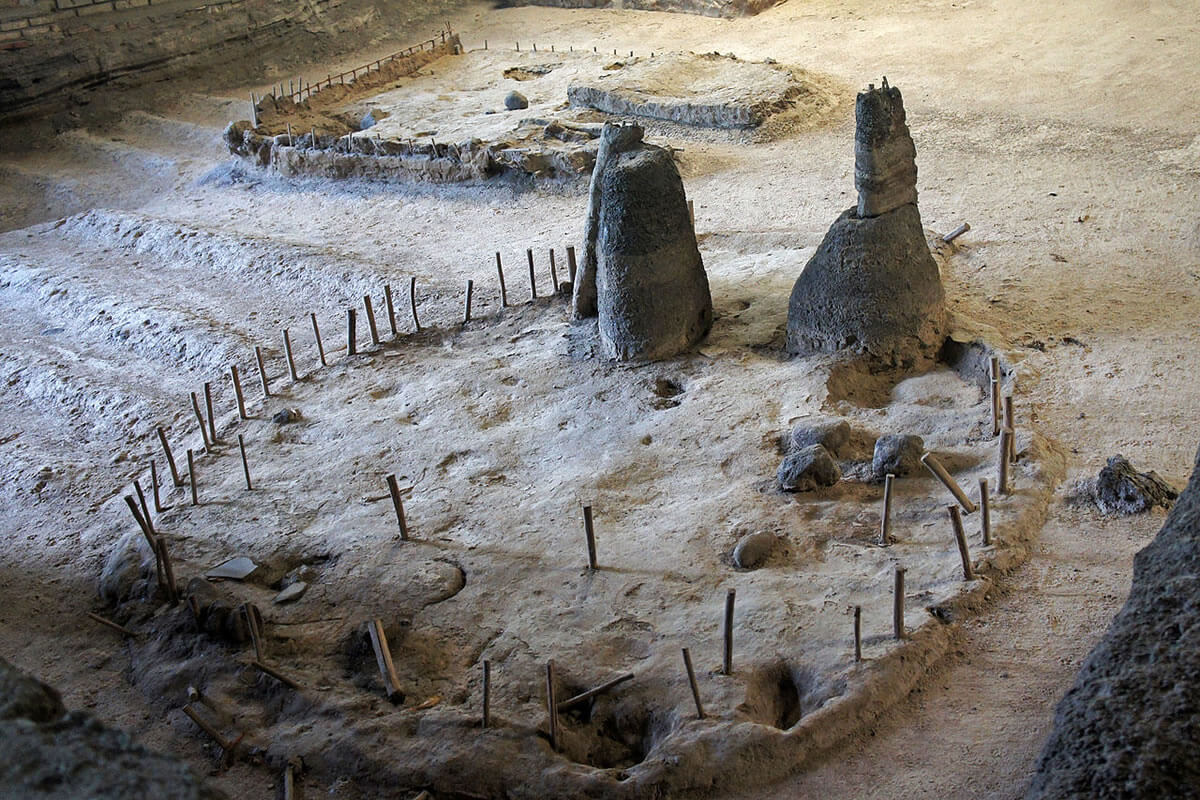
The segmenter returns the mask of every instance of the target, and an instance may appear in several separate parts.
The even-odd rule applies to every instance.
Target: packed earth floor
[[[479,762],[491,775],[549,764],[541,702],[544,660],[553,658],[573,691],[634,671],[603,720],[566,723],[564,759],[633,772],[667,728],[705,735],[691,713],[678,648],[691,647],[712,726],[741,721],[785,729],[839,694],[860,671],[888,667],[891,566],[909,561],[909,627],[937,631],[936,663],[891,687],[895,704],[776,785],[739,789],[789,765],[761,766],[732,754],[719,796],[1021,796],[1058,699],[1127,592],[1132,556],[1161,526],[1161,512],[1114,520],[1063,501],[1071,486],[1117,452],[1182,486],[1192,463],[1200,396],[1188,358],[1200,290],[1200,100],[1179,88],[1194,85],[1200,18],[1189,4],[900,3],[788,2],[754,18],[734,21],[647,12],[471,7],[448,20],[470,51],[488,41],[493,83],[470,87],[498,110],[514,81],[495,50],[519,41],[557,50],[724,53],[790,65],[816,75],[841,103],[770,137],[647,125],[647,140],[676,146],[718,318],[696,353],[656,365],[629,368],[581,358],[561,298],[529,300],[525,253],[532,248],[543,295],[550,291],[547,251],[580,243],[587,183],[431,185],[285,179],[232,162],[219,133],[280,75],[250,82],[182,80],[117,114],[56,135],[8,135],[1,163],[0,495],[8,545],[0,556],[0,654],[60,689],[66,702],[190,763],[233,797],[271,796],[280,772],[250,758],[224,768],[181,707],[190,683],[205,683],[272,766],[298,743],[320,779],[308,787],[334,797],[375,796],[360,766],[434,758],[418,743],[480,736],[465,720],[478,707],[480,655],[495,664],[493,710],[513,741],[507,763]],[[864,479],[815,496],[777,494],[778,437],[802,420],[833,414],[870,433],[920,433],[968,487],[993,473],[985,396],[969,376],[946,368],[894,382],[868,380],[826,358],[786,359],[781,348],[789,288],[831,222],[853,202],[853,95],[883,75],[902,88],[918,158],[921,217],[932,238],[970,221],[970,233],[935,251],[951,309],[964,331],[986,337],[1013,364],[1023,464],[994,521],[1029,557],[1011,573],[994,572],[947,625],[925,611],[963,591],[942,488],[922,473],[900,483],[895,548],[872,548],[880,486]],[[245,647],[132,644],[87,619],[106,557],[134,527],[122,498],[153,456],[168,487],[154,428],[170,430],[177,461],[195,449],[200,506],[182,488],[167,491],[159,527],[169,535],[183,584],[231,556],[251,556],[262,571],[231,592],[265,610],[271,661],[309,687],[301,703],[237,662]],[[407,697],[399,710],[386,701],[360,622],[384,618]],[[790,546],[763,570],[737,571],[728,561],[737,538],[763,529],[786,536]],[[739,592],[735,676],[720,676],[720,617],[726,588]],[[221,443],[204,454],[188,398],[213,382]],[[303,70],[314,77],[364,63],[429,34],[420,29]],[[182,611],[148,609],[135,622],[193,637]],[[400,542],[384,477],[398,477],[413,541]],[[587,571],[581,506],[594,508],[601,570]],[[863,605],[866,667],[853,666],[849,607]],[[239,423],[225,372],[239,365],[252,419]],[[308,593],[290,606],[271,603],[287,574],[307,581]],[[261,403],[253,347],[265,347],[274,396]],[[384,343],[370,348],[360,299],[372,295]],[[345,353],[346,307],[357,306],[361,356]],[[511,308],[500,309],[493,254],[504,257]],[[236,436],[244,436],[256,490],[244,492]],[[318,366],[308,313],[321,324],[329,366]],[[294,341],[300,380],[287,376],[282,329]],[[394,292],[399,336],[387,324],[382,285]],[[474,281],[474,320],[462,325],[464,287]],[[423,331],[417,333],[407,306],[414,277]],[[440,68],[413,81],[428,92]]]

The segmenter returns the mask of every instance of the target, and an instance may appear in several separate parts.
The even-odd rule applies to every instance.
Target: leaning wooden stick
[[[319,328],[315,312],[310,312],[310,316],[319,357],[322,366],[327,366],[326,356],[324,351]]]
[[[126,495],[124,499],[130,509],[131,513],[148,543],[152,552],[157,553],[157,539],[148,522],[143,516],[137,504],[132,495]]]
[[[733,631],[734,609],[736,590],[731,588],[727,590],[724,618],[723,645],[723,658],[722,675],[732,675]]]
[[[972,513],[976,510],[976,506],[966,495],[946,469],[941,464],[932,453],[924,453],[920,460],[926,467],[951,493],[967,513]]]
[[[464,317],[463,324],[469,323],[471,319],[471,310],[473,290],[473,281],[468,279],[466,291]]]
[[[554,664],[551,659],[546,665],[546,701],[549,720],[549,726],[548,730],[550,743],[552,750],[558,751],[558,712],[555,694],[555,673]]]
[[[150,467],[153,499],[156,513],[163,513],[168,507],[162,505],[159,490],[160,487],[155,460],[151,458],[150,463]]]
[[[356,310],[352,308],[347,309],[347,354],[352,356],[357,354],[356,317]]]
[[[410,304],[413,321],[416,333],[420,333],[421,329],[417,312],[416,287],[416,277],[411,275],[410,282]]]
[[[244,441],[243,435],[239,434],[238,437],[238,441],[241,458],[247,489],[248,490],[253,490],[248,464],[247,456]]]
[[[1012,394],[1003,396],[1003,413],[1004,427],[1014,432],[1009,441],[1009,459],[1011,463],[1016,463],[1017,457],[1015,439],[1015,420]]]
[[[209,437],[208,429],[195,392],[190,393],[192,406],[202,434],[202,439],[206,449],[207,450],[211,449],[212,443]]]
[[[553,291],[556,296],[559,292],[559,282],[556,268],[555,257],[555,252],[552,247],[549,251],[550,270],[552,281]]]
[[[238,371],[236,365],[230,365],[230,371],[240,418],[244,420],[249,419],[246,411],[243,392]]]
[[[530,282],[531,300],[537,300],[536,282],[534,262],[532,249],[527,249],[528,265]]]
[[[897,566],[894,575],[893,617],[894,637],[899,640],[905,638],[904,608],[905,592],[905,569]]]
[[[152,534],[156,535],[152,518],[147,505],[145,496],[139,481],[135,479],[133,483],[137,496],[142,514]]]
[[[164,452],[172,478],[174,486],[181,487],[184,485],[181,477],[178,471],[174,458],[164,431],[161,427],[157,427],[157,434]]]
[[[215,426],[215,420],[211,382],[205,382],[204,386],[204,390],[206,410],[211,441],[215,444],[219,441]]]
[[[385,284],[383,288],[384,289],[385,305],[388,318],[390,331],[394,339],[398,334],[393,298],[390,285]]]
[[[584,506],[583,510],[586,540],[588,555],[589,569],[593,571],[598,570],[592,510],[591,506]]]
[[[959,508],[955,505],[948,505],[947,507],[962,562],[964,581],[971,581],[975,578]]]
[[[950,243],[963,234],[971,230],[970,224],[965,222],[951,232],[942,237],[943,242]]]
[[[243,603],[241,608],[255,653],[255,660],[259,662],[265,662],[263,644],[263,634],[260,624],[260,615],[256,606],[252,603]]]
[[[285,328],[283,331],[283,336],[285,356],[289,369],[289,373],[292,381],[297,382],[299,381],[292,349],[289,330]]]
[[[403,703],[404,695],[399,685],[382,621],[376,618],[370,622],[368,626],[371,640],[385,687],[386,696],[394,703]]]
[[[188,469],[192,503],[193,506],[198,505],[198,500],[197,485],[195,471],[195,464],[194,453],[192,449],[187,449],[187,455]]]
[[[496,251],[496,263],[499,279],[501,298],[502,308],[506,308],[508,306],[506,288],[500,253]]]
[[[991,533],[990,504],[988,480],[982,477],[979,482],[980,492],[981,526],[982,542],[985,547],[991,544]]]
[[[165,538],[163,537],[158,537],[157,542],[157,554],[161,561],[166,583],[166,589],[171,606],[177,605],[179,601],[179,597],[172,563],[170,559]]]
[[[636,677],[633,673],[626,673],[602,684],[558,703],[557,706],[560,712],[565,711],[610,690]]]
[[[386,480],[394,507],[399,527],[401,540],[408,540],[408,532],[402,500],[399,488],[394,474],[387,476]]]
[[[262,350],[260,346],[255,346],[255,355],[262,388],[264,393],[264,398],[268,398],[271,396]]]
[[[483,673],[482,723],[481,727],[485,729],[489,727],[490,723],[490,701],[491,679],[491,666],[490,661],[485,659],[482,665]]]
[[[999,359],[995,355],[989,358],[989,377],[991,400],[992,432],[992,436],[998,436],[1000,428],[1000,413],[1001,409],[1000,388]]]
[[[372,345],[379,345],[380,341],[371,298],[369,295],[364,295],[363,299],[368,322],[369,333],[370,333]]]
[[[861,623],[862,611],[861,606],[854,606],[854,636],[855,662],[858,663],[862,661],[862,636]]]
[[[575,248],[569,245],[566,249],[568,260],[568,272],[570,282],[574,285],[577,267],[576,261]]]
[[[86,616],[92,620],[123,634],[123,635],[136,638],[138,635],[136,632],[92,612],[86,612]]]
[[[1012,447],[1011,442],[1013,433],[1011,429],[1006,428],[1001,431],[998,458],[998,483],[997,488],[1000,493],[1006,495],[1010,494],[1009,477],[1010,451]]]
[[[191,704],[184,706],[182,710],[227,754],[231,752],[233,745],[227,740],[210,724],[198,714]]]
[[[275,668],[266,664],[259,660],[255,660],[250,663],[259,670],[294,690],[299,690],[303,688],[298,682],[282,673]]]
[[[891,544],[890,521],[890,517],[892,505],[892,495],[894,478],[894,474],[887,474],[885,477],[883,501],[883,506],[879,537],[879,545],[886,546]]]
[[[702,704],[690,652],[688,648],[682,648],[682,654],[688,679],[697,713],[697,719],[705,719],[705,713]]]

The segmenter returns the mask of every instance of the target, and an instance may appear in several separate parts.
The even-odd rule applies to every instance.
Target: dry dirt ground
[[[583,200],[581,191],[515,192],[505,189],[299,185],[227,179],[217,133],[226,121],[246,115],[241,98],[267,85],[188,85],[184,99],[4,153],[0,202],[6,230],[99,208],[56,229],[15,230],[0,237],[5,270],[0,424],[5,532],[0,652],[61,689],[68,707],[84,707],[154,746],[211,769],[192,728],[130,684],[123,646],[80,617],[95,604],[95,576],[120,525],[111,500],[154,448],[144,434],[154,422],[187,421],[186,395],[255,343],[274,343],[282,323],[302,317],[312,297],[326,297],[327,341],[341,338],[337,299],[416,273],[431,288],[426,315],[452,320],[465,278],[486,275],[494,248],[519,264],[525,247],[562,247],[580,235]],[[1200,76],[1200,18],[1187,2],[1136,10],[1123,3],[884,3],[871,6],[792,0],[753,20],[730,21],[636,12],[477,8],[452,20],[468,48],[510,41],[625,50],[716,50],[796,65],[855,87],[885,75],[903,90],[918,154],[921,209],[926,228],[945,231],[966,219],[974,227],[943,264],[952,308],[1007,335],[1021,359],[1020,405],[1029,420],[1067,455],[1068,477],[1092,474],[1116,451],[1182,485],[1197,443],[1193,433],[1200,405],[1187,355],[1200,283],[1200,100],[1184,89]],[[755,796],[1019,797],[1058,699],[1127,591],[1131,557],[1161,525],[1161,514],[1111,521],[1055,501],[1029,561],[992,591],[992,605],[958,629],[955,653],[878,725],[808,771]],[[753,146],[719,137],[689,141],[680,163],[725,317],[742,319],[727,346],[750,349],[781,326],[787,289],[829,224],[852,200],[852,103],[826,125]],[[727,435],[739,420],[755,432],[754,451],[735,466],[764,470],[759,433],[782,428],[808,393],[776,363],[743,406],[710,404]],[[512,315],[497,336],[533,369],[545,366],[528,347],[556,340],[555,315],[532,308]],[[582,441],[555,434],[556,410],[537,409],[545,473],[553,473],[553,458],[604,431],[596,421],[581,421]],[[214,779],[235,797],[270,796],[273,775],[240,765]],[[703,465],[728,445],[688,446],[691,431],[675,430],[656,462]],[[657,372],[614,382],[629,394],[620,434],[640,442],[637,384]],[[369,480],[341,489],[351,504],[375,493],[383,450],[362,452]],[[446,499],[422,505],[413,497],[415,521],[450,525]],[[271,464],[266,481],[334,481],[335,477]],[[278,530],[322,509],[275,504],[271,525]],[[533,508],[568,526],[577,496]],[[413,399],[407,425],[453,415]],[[522,411],[462,402],[467,411],[502,422]],[[375,58],[383,48],[312,68],[320,75]],[[430,360],[453,360],[454,338],[435,340]],[[750,420],[763,401],[781,403],[780,419]],[[214,516],[212,543],[231,536]],[[381,386],[379,400],[396,396],[397,387]],[[412,382],[437,387],[433,372]]]

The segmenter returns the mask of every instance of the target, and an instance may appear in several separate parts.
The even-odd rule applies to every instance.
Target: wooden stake
[[[972,513],[976,510],[976,506],[966,495],[951,476],[931,452],[923,454],[920,460],[926,467],[951,493],[967,513]]]
[[[327,363],[316,315],[316,314],[310,311],[310,317],[320,361],[322,366],[327,366]]]
[[[160,499],[159,486],[160,486],[157,474],[156,461],[151,458],[150,466],[152,489],[155,511],[157,513],[163,513],[168,507],[163,506]]]
[[[363,297],[367,316],[369,330],[371,337],[372,345],[376,346],[380,344],[379,336],[371,299],[368,294]]]
[[[553,290],[554,294],[557,295],[559,291],[559,282],[556,269],[555,258],[555,253],[553,247],[549,251],[549,259]]]
[[[386,480],[395,510],[400,531],[400,536],[401,540],[408,540],[408,531],[401,497],[395,475],[393,474],[387,476]]]
[[[270,397],[271,395],[261,347],[256,345],[255,350],[256,360],[261,383],[264,394],[264,399]]]
[[[484,660],[482,665],[483,671],[483,689],[482,728],[487,729],[490,724],[490,701],[491,679],[491,666],[489,660]]]
[[[166,541],[164,537],[158,537],[157,542],[157,555],[161,560],[163,570],[165,575],[167,592],[170,603],[173,606],[178,604],[179,598],[173,567],[168,553]]]
[[[212,444],[203,414],[201,411],[197,396],[195,392],[190,393],[192,406],[199,425],[206,451],[211,449]]]
[[[369,632],[385,688],[386,695],[390,701],[396,704],[403,703],[404,695],[400,688],[391,655],[390,650],[381,620],[376,619],[369,623]]]
[[[496,251],[496,263],[500,286],[502,308],[506,308],[508,306],[506,289],[504,275],[501,260],[501,254]]]
[[[576,262],[575,249],[573,246],[568,246],[566,249],[568,260],[568,265],[569,279],[573,287],[575,280],[577,266]]]
[[[591,506],[584,506],[583,511],[584,516],[585,532],[588,555],[589,569],[593,571],[598,570],[592,511]]]
[[[587,690],[564,701],[557,703],[557,707],[560,712],[565,711],[575,706],[583,703],[592,698],[608,691],[636,677],[633,673],[626,673],[591,689]]]
[[[293,382],[298,382],[299,378],[296,369],[290,338],[290,333],[288,329],[283,329],[283,335],[285,356],[288,364],[290,377]]]
[[[138,634],[131,630],[101,616],[91,612],[86,612],[87,617],[126,636],[137,638]]]
[[[415,291],[416,287],[416,276],[410,277],[410,305],[414,326],[417,333],[421,331],[417,310],[417,303]]]
[[[995,355],[989,358],[989,375],[992,410],[992,436],[998,436],[1000,428],[1000,413],[1001,409],[1000,390],[999,359]]]
[[[473,280],[468,280],[465,300],[464,325],[471,321],[471,309],[473,289]]]
[[[998,454],[998,492],[1005,495],[1010,494],[1009,477],[1009,469],[1012,433],[1012,429],[1006,428],[1000,432],[1000,446]]]
[[[895,567],[894,582],[893,615],[894,637],[899,640],[906,638],[904,619],[905,590],[904,585],[905,569],[899,566]]]
[[[205,382],[204,386],[204,390],[206,410],[211,441],[215,444],[219,441],[215,426],[215,417],[213,407],[213,403],[211,382]]]
[[[253,603],[242,603],[242,612],[246,620],[248,629],[255,652],[256,660],[261,663],[265,661],[263,643],[263,633],[261,625],[261,614]]]
[[[244,420],[249,419],[246,411],[243,392],[238,371],[236,365],[230,365],[230,372],[234,389],[240,418]]]
[[[140,485],[139,481],[135,479],[133,483],[137,496],[142,514],[152,534],[156,535],[156,533],[150,513],[147,505],[145,496]]]
[[[1009,459],[1011,463],[1016,463],[1017,457],[1015,443],[1015,423],[1013,403],[1013,398],[1010,394],[1003,397],[1003,413],[1004,427],[1014,432],[1009,441]]]
[[[991,542],[990,502],[988,480],[982,477],[979,482],[980,492],[981,524],[981,528],[982,542],[984,546],[989,546]]]
[[[549,718],[549,738],[552,749],[557,752],[558,748],[557,723],[558,714],[555,693],[555,675],[554,664],[551,659],[546,666],[546,701]]]
[[[198,500],[197,487],[194,464],[194,454],[192,449],[187,449],[188,470],[192,501],[191,503],[193,506],[198,505]]]
[[[690,223],[692,227],[694,233],[695,224],[694,201],[690,199],[687,202]]]
[[[969,223],[963,223],[953,231],[943,237],[943,242],[950,243],[963,234],[972,229]]]
[[[894,478],[894,474],[887,474],[885,477],[883,501],[883,506],[879,537],[879,545],[886,546],[892,543],[890,532],[890,517],[892,505],[892,495]]]
[[[183,711],[227,754],[231,752],[233,745],[227,740],[209,723],[201,717],[190,703],[183,707]]]
[[[531,299],[535,301],[537,298],[535,270],[532,249],[527,249],[528,265],[529,275],[530,281]]]
[[[248,463],[243,435],[239,434],[238,439],[239,448],[246,482],[247,490],[253,490],[250,474],[248,467]]]
[[[283,780],[283,800],[295,800],[295,768],[292,763],[288,763],[285,768]]]
[[[696,707],[698,719],[705,719],[705,715],[701,700],[697,681],[689,649],[687,648],[682,648],[682,654],[694,702]]]
[[[168,464],[169,470],[172,476],[174,486],[179,487],[183,486],[183,482],[177,469],[168,441],[162,428],[158,427],[156,430]]]
[[[955,505],[948,505],[947,507],[962,562],[964,581],[971,581],[975,578],[959,508]]]
[[[734,608],[736,590],[731,588],[727,590],[724,619],[724,638],[722,675],[732,675],[733,632]]]
[[[276,669],[264,663],[260,660],[255,660],[250,663],[256,668],[279,681],[293,690],[299,690],[303,688],[297,681],[283,674]]]
[[[132,514],[148,543],[152,552],[157,552],[157,539],[148,522],[139,509],[137,504],[132,495],[126,495],[124,498]]]
[[[861,606],[854,606],[854,635],[855,657],[855,662],[859,664],[862,660],[862,638],[861,623],[862,611]]]
[[[391,333],[394,338],[398,336],[398,332],[395,314],[393,299],[390,285],[384,284],[384,289],[385,305]]]
[[[357,354],[356,329],[356,310],[352,308],[347,309],[347,327],[348,355],[352,356]]]

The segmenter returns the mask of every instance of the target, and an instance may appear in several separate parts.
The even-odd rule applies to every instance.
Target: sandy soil
[[[233,116],[234,100],[267,86],[235,86],[5,156],[5,228],[98,207],[52,233],[14,230],[0,240],[5,265],[2,495],[9,547],[0,638],[6,657],[61,687],[67,703],[139,732],[146,743],[211,766],[188,723],[130,682],[130,654],[81,613],[94,607],[94,580],[109,543],[129,524],[112,510],[152,449],[150,424],[189,421],[185,394],[214,379],[233,354],[277,339],[310,309],[325,314],[328,340],[339,338],[341,302],[416,273],[429,293],[422,312],[449,325],[467,277],[486,275],[493,249],[518,264],[526,245],[542,251],[573,241],[582,223],[582,195],[199,179],[224,160],[215,133]],[[887,77],[902,88],[919,154],[921,206],[927,228],[948,230],[965,218],[974,228],[944,263],[953,308],[1008,335],[1023,358],[1019,404],[1067,455],[1071,474],[1090,474],[1117,451],[1182,484],[1196,443],[1189,437],[1199,406],[1194,380],[1184,364],[1196,316],[1199,161],[1196,98],[1179,91],[1196,73],[1197,13],[1187,3],[1129,11],[1123,4],[886,3],[868,13],[847,3],[786,3],[756,19],[733,22],[637,12],[485,9],[453,21],[467,45],[531,38],[557,47],[734,52],[745,58],[771,57],[832,76],[852,86]],[[740,401],[734,387],[688,373],[680,408],[646,412],[646,377],[577,363],[562,409],[534,406],[553,425],[525,421],[519,409],[553,381],[546,363],[562,363],[560,318],[545,306],[375,358],[405,365],[399,384],[368,401],[348,371],[325,373],[293,390],[309,428],[322,432],[318,383],[367,405],[386,404],[400,432],[441,380],[456,404],[430,403],[437,435],[455,439],[456,424],[507,411],[519,448],[536,444],[538,469],[517,479],[510,502],[565,527],[574,524],[578,481],[554,459],[612,435],[580,409],[590,388],[621,394],[617,422],[635,452],[642,426],[660,451],[654,460],[709,470],[729,450],[736,469],[767,479],[772,465],[760,440],[811,409],[804,383],[813,377],[753,347],[771,342],[782,322],[787,288],[832,219],[852,201],[852,119],[848,108],[825,127],[750,148],[721,141],[689,142],[681,163],[722,317],[731,323],[724,345],[749,354],[758,388]],[[1130,558],[1162,522],[1159,515],[1116,521],[1055,505],[1031,560],[993,592],[994,606],[962,625],[957,655],[922,683],[918,693],[842,753],[778,788],[777,795],[1016,796],[1022,791],[1057,699],[1126,592]],[[362,483],[339,488],[351,513],[386,520],[379,502],[368,503],[389,460],[400,475],[433,468],[432,457],[408,465],[403,436],[377,421],[382,449],[331,457],[288,441],[289,467],[268,463],[263,480],[329,486],[361,456]],[[422,365],[458,363],[456,348],[491,337],[505,359],[513,352],[518,392],[473,396]],[[239,533],[177,507],[179,528],[212,528],[185,556],[199,564],[239,544]],[[265,796],[272,774],[242,764],[219,779],[235,796]],[[457,515],[413,492],[414,524],[434,531]],[[312,509],[274,503],[272,535],[286,535]],[[670,474],[624,480],[604,499],[628,504],[642,481],[671,483]],[[230,478],[210,490],[226,499],[237,481],[228,449],[219,462]],[[706,577],[729,539],[704,543]],[[637,563],[635,540],[624,537],[615,558]],[[480,363],[482,385],[513,366]],[[688,530],[687,517],[656,511],[660,523]],[[706,441],[717,418],[730,441]],[[428,452],[463,450],[448,440],[429,443]],[[728,538],[732,519],[711,526]]]

